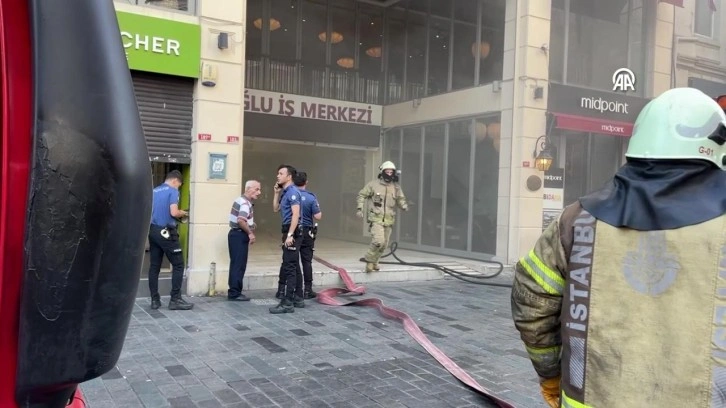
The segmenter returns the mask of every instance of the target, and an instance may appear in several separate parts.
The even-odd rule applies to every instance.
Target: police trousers
[[[174,228],[151,225],[148,236],[150,245],[149,252],[150,262],[148,276],[149,290],[152,297],[159,295],[158,290],[158,281],[164,254],[168,259],[172,266],[172,286],[170,295],[173,299],[181,296],[181,288],[183,280],[184,264],[182,249],[180,244],[178,230]]]

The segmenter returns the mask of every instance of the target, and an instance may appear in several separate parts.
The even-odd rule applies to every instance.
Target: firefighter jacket
[[[377,179],[370,182],[359,191],[357,198],[357,209],[360,211],[367,211],[367,219],[369,223],[377,223],[386,226],[390,226],[395,223],[396,215],[396,207],[406,210],[408,209],[406,198],[398,183],[390,182],[386,182],[380,179]]]
[[[530,252],[517,263],[511,298],[513,318],[535,370],[543,380],[561,375],[560,398],[561,407],[726,407],[726,214],[700,223],[667,230],[640,231],[628,228],[616,228],[594,217],[578,202],[566,208],[557,221],[549,225]]]

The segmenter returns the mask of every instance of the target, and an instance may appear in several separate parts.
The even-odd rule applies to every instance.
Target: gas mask
[[[379,173],[379,178],[386,182],[399,182],[400,170],[398,171],[394,171],[392,175],[389,175],[384,172],[386,171],[381,171],[380,175]]]

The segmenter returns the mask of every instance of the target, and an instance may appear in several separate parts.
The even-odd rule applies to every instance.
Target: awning
[[[633,124],[605,119],[594,118],[572,115],[553,113],[556,128],[560,129],[583,132],[605,134],[626,137],[632,136]]]

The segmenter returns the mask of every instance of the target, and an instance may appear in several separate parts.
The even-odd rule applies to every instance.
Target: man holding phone
[[[269,309],[271,314],[293,313],[295,307],[304,308],[304,301],[301,295],[295,293],[298,279],[302,279],[301,272],[299,268],[299,253],[302,237],[298,228],[300,217],[300,192],[293,183],[293,178],[297,173],[294,167],[287,165],[279,165],[277,175],[277,183],[274,187],[273,210],[281,213],[282,229],[282,270],[285,286],[285,292],[279,304]]]
[[[168,173],[164,182],[153,190],[153,197],[151,223],[149,231],[149,252],[150,262],[148,276],[148,280],[151,297],[151,309],[158,309],[161,305],[158,289],[158,279],[164,254],[168,258],[172,266],[172,279],[171,298],[167,307],[171,310],[189,310],[193,308],[193,304],[186,301],[181,297],[181,288],[183,280],[184,266],[184,261],[177,228],[177,219],[188,217],[188,212],[178,208],[180,195],[179,190],[183,182],[182,174],[177,170],[173,170]]]

